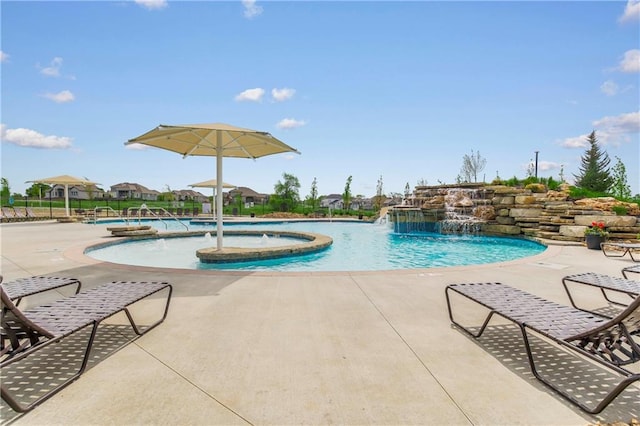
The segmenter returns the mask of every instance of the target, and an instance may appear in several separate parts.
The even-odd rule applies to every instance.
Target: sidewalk
[[[116,352],[100,358],[80,379],[28,414],[19,417],[3,403],[0,408],[3,423],[13,420],[15,425],[158,424],[203,425],[225,424],[285,425],[298,424],[392,425],[419,424],[442,425],[581,425],[640,419],[640,386],[632,386],[598,416],[586,415],[544,386],[531,375],[517,327],[504,326],[477,342],[450,326],[443,289],[451,282],[500,281],[567,305],[569,301],[560,282],[563,276],[588,271],[620,276],[620,269],[631,264],[629,260],[606,258],[601,252],[580,246],[551,246],[541,255],[516,261],[489,265],[366,273],[225,273],[209,271],[167,270],[107,264],[83,256],[83,247],[110,239],[106,226],[71,223],[38,222],[1,224],[2,271],[5,281],[40,274],[78,277],[86,289],[111,280],[163,280],[174,284],[174,292],[167,320],[153,331]],[[54,296],[38,296],[24,302],[35,304]],[[558,348],[547,345],[545,350],[554,353]]]

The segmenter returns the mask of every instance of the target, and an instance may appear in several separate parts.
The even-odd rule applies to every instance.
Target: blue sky
[[[88,178],[106,189],[120,182],[137,182],[155,190],[188,189],[189,184],[216,177],[213,157],[187,157],[156,149],[130,149],[123,144],[158,125],[219,122],[266,131],[299,150],[303,155],[280,154],[254,160],[224,159],[224,181],[269,194],[285,172],[298,177],[302,198],[309,194],[314,177],[320,194],[342,193],[349,175],[353,195],[373,196],[381,176],[385,193],[404,192],[405,185],[455,183],[465,156],[476,150],[487,161],[483,179],[526,177],[527,166],[539,151],[538,176],[559,178],[561,167],[567,180],[572,181],[586,148],[586,136],[594,129],[613,166],[618,156],[625,164],[632,193],[640,193],[640,3],[636,1],[570,2],[415,2],[261,1],[195,2],[150,0],[142,1],[47,2],[1,1],[1,99],[2,177],[9,180],[12,192],[24,193],[29,180],[65,174]]]

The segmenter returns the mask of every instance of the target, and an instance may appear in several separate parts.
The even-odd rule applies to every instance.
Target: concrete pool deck
[[[640,419],[640,385],[632,385],[599,415],[591,416],[581,411],[538,382],[530,372],[517,328],[502,325],[477,342],[450,325],[443,288],[451,282],[500,281],[564,304],[569,303],[560,278],[573,273],[594,272],[621,277],[621,269],[634,263],[627,259],[606,258],[601,252],[578,245],[553,245],[537,256],[498,264],[384,272],[256,273],[158,269],[117,265],[97,261],[81,254],[86,246],[112,239],[105,225],[46,222],[0,224],[4,281],[35,275],[71,276],[83,281],[83,290],[111,280],[167,280],[175,287],[167,321],[148,334],[96,360],[78,380],[28,414],[18,415],[1,403],[2,422],[19,425],[152,424],[206,425],[223,424],[289,425],[298,424],[579,425]],[[46,294],[24,300],[24,308],[61,295]],[[556,347],[539,341],[540,349],[564,359],[566,355]],[[585,299],[589,304],[598,294],[586,293]]]

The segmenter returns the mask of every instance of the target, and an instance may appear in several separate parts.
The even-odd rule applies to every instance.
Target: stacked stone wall
[[[603,222],[611,240],[635,240],[640,232],[640,208],[638,204],[621,202],[609,197],[575,200],[570,199],[568,190],[539,192],[539,188],[516,188],[504,186],[487,186],[479,184],[476,185],[456,185],[429,187],[425,186],[416,187],[412,201],[412,207],[421,209],[425,218],[431,221],[443,220],[447,211],[455,211],[466,214],[472,213],[474,217],[483,222],[482,232],[493,234],[517,235],[562,241],[584,241],[584,230],[594,222]],[[626,209],[626,215],[615,214],[614,209]]]

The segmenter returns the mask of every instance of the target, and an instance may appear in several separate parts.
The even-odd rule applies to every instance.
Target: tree
[[[611,177],[609,169],[610,160],[606,151],[601,150],[598,143],[595,130],[586,138],[590,146],[581,158],[580,173],[574,176],[578,187],[596,192],[607,192],[613,183]]]
[[[296,207],[300,200],[299,192],[300,184],[298,178],[291,174],[283,173],[283,181],[278,181],[274,187],[275,195],[272,199],[271,203],[277,207],[279,206],[282,211],[290,211]]]
[[[351,202],[352,196],[351,190],[352,176],[349,176],[346,182],[344,191],[342,195],[343,205],[347,212],[349,211]]]
[[[464,155],[463,159],[463,163],[460,174],[457,179],[457,181],[471,182],[473,178],[473,182],[477,182],[477,177],[480,172],[483,171],[486,165],[486,160],[480,155],[479,151],[474,153],[473,149],[470,155]]]
[[[311,187],[311,190],[309,196],[307,197],[307,201],[313,211],[315,211],[317,207],[319,199],[318,197],[317,182],[316,178],[314,177]]]
[[[42,198],[51,188],[49,185],[41,183],[34,183],[31,187],[27,188],[25,192],[28,197],[33,198]]]
[[[627,179],[626,169],[624,164],[619,157],[616,156],[616,163],[612,170],[612,177],[611,194],[615,197],[619,199],[627,199],[631,198],[631,190],[628,184]]]
[[[10,192],[10,188],[9,181],[5,178],[0,178],[0,185],[1,187],[0,192],[0,196],[1,204],[3,205],[8,204],[11,193]]]
[[[376,195],[374,201],[374,206],[376,210],[380,210],[382,206],[384,201],[383,186],[383,180],[382,175],[381,175],[377,182],[376,191]]]

